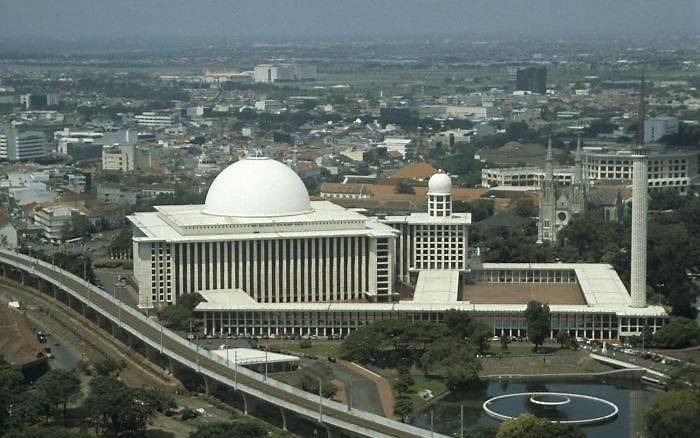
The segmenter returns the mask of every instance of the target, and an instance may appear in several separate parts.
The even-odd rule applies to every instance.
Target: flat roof
[[[460,288],[460,284],[459,277],[460,271],[456,270],[420,270],[413,297],[413,303],[436,303],[457,302]]]
[[[462,289],[462,297],[464,301],[468,301],[474,304],[526,304],[531,300],[536,300],[550,305],[554,304],[563,305],[587,305],[579,286],[575,283],[478,283],[465,285]]]
[[[583,263],[483,263],[481,270],[571,270],[575,272],[577,281],[586,302],[588,306],[595,306],[602,309],[607,307],[614,308],[628,307],[631,303],[630,295],[617,273],[611,265],[607,264]]]
[[[300,358],[296,356],[270,352],[260,350],[245,348],[225,348],[223,349],[219,349],[211,350],[211,352],[225,359],[228,354],[229,363],[232,365],[237,364],[242,366],[269,363],[300,362]]]
[[[186,242],[232,240],[255,240],[324,237],[364,236],[387,237],[396,235],[397,231],[373,218],[369,218],[355,211],[346,209],[326,201],[312,201],[313,212],[299,215],[275,217],[236,217],[208,215],[201,212],[203,205],[159,206],[157,212],[140,212],[127,217],[144,235],[135,237],[133,241],[171,241]]]
[[[425,224],[446,224],[450,225],[455,224],[459,225],[466,224],[471,224],[471,213],[453,213],[449,216],[432,216],[427,213],[411,213],[410,215],[396,216],[386,216],[381,222],[394,223]]]
[[[246,291],[237,290],[232,298],[216,298],[209,302],[198,303],[195,311],[267,311],[370,312],[408,312],[443,311],[454,309],[475,312],[524,312],[527,302],[519,303],[457,301],[450,292],[442,293],[436,290],[437,286],[423,284],[418,292],[418,299],[401,301],[392,303],[322,302],[287,303],[259,303],[250,297],[244,298],[241,294],[247,295]],[[482,269],[539,270],[574,270],[585,303],[575,302],[550,303],[550,310],[554,313],[614,313],[619,316],[666,317],[667,313],[662,306],[649,306],[642,308],[630,308],[630,296],[613,267],[607,264],[559,263],[484,263]],[[451,274],[446,274],[446,277],[436,276],[434,280],[452,290]],[[507,283],[515,286],[536,287],[546,286],[553,283]],[[554,287],[566,286],[566,283],[555,283]],[[429,274],[423,278],[424,282],[433,275]],[[505,283],[491,283],[502,287]],[[577,285],[570,282],[571,287]]]

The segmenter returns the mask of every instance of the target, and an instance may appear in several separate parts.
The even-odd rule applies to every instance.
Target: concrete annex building
[[[611,266],[603,264],[485,264],[474,270],[467,267],[469,214],[453,214],[451,179],[442,172],[430,178],[428,192],[428,212],[380,219],[369,217],[326,201],[312,201],[299,177],[282,163],[262,157],[239,160],[221,172],[211,185],[204,205],[160,206],[153,212],[130,215],[134,233],[134,272],[139,288],[139,307],[155,308],[174,303],[181,294],[198,292],[206,299],[194,309],[204,316],[206,333],[271,335],[312,334],[320,336],[343,336],[353,329],[383,319],[398,319],[441,321],[449,308],[469,311],[492,325],[497,335],[525,336],[526,324],[523,312],[530,298],[549,303],[552,314],[552,335],[561,330],[569,330],[573,335],[609,339],[637,334],[646,323],[654,329],[662,325],[668,316],[660,306],[646,306],[644,291],[637,290],[632,298]],[[645,272],[634,271],[637,279],[645,278]],[[645,260],[632,264],[639,269],[646,264]],[[404,295],[397,293],[402,282]]]

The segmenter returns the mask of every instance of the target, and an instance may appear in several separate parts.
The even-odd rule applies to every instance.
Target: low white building
[[[177,120],[174,114],[169,113],[155,112],[143,112],[143,113],[135,115],[134,118],[139,126],[145,127],[156,128],[164,128],[175,124]]]
[[[291,169],[281,163],[265,157],[242,159],[223,170],[211,185],[204,205],[158,206],[155,213],[137,213],[127,218],[133,223],[134,243],[134,272],[139,288],[139,306],[146,308],[174,303],[179,295],[210,290],[230,290],[232,295],[246,295],[256,302],[271,303],[298,302],[327,302],[357,300],[387,301],[393,297],[392,280],[396,235],[392,228],[375,220],[325,201],[311,202],[303,182]]]
[[[48,145],[46,137],[42,132],[28,131],[22,131],[12,124],[0,126],[0,159],[4,159],[10,161],[23,161],[40,159],[48,156]]]
[[[468,267],[468,227],[471,223],[471,213],[452,213],[452,186],[450,176],[441,172],[430,177],[428,188],[428,213],[415,213],[405,216],[388,216],[382,221],[400,232],[397,247],[397,276],[400,281],[408,283],[413,272],[414,281],[417,273],[427,270],[441,270],[466,271]]]
[[[50,207],[40,208],[35,212],[34,221],[36,225],[40,227],[43,236],[48,239],[55,240],[63,240],[65,237],[63,233],[64,227],[72,221],[73,214],[78,212],[69,207],[61,206],[52,206]]]

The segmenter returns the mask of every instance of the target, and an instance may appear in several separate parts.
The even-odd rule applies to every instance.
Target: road
[[[313,396],[281,385],[263,381],[262,376],[247,369],[231,369],[213,357],[202,353],[177,335],[153,323],[140,314],[126,311],[123,304],[115,302],[110,296],[96,288],[89,287],[85,282],[51,266],[7,251],[0,251],[0,260],[8,266],[22,267],[27,271],[61,285],[62,288],[90,303],[92,307],[114,320],[122,324],[124,329],[148,343],[153,347],[162,349],[167,355],[207,376],[230,385],[235,381],[241,391],[272,404],[284,407],[307,417],[316,418],[322,422],[367,436],[421,437],[426,435],[425,430],[355,410],[348,412],[347,407],[336,403],[324,401],[321,406]]]
[[[50,368],[56,368],[70,371],[76,368],[83,355],[63,337],[59,334],[49,330],[45,324],[40,321],[35,314],[41,311],[38,306],[34,304],[30,301],[29,303],[21,302],[26,309],[25,313],[32,327],[45,333],[48,341],[44,346],[50,348],[53,357],[49,360],[49,364]],[[9,301],[13,296],[12,291],[0,285],[0,297]]]

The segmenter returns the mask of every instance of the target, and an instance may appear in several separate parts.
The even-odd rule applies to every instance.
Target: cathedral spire
[[[575,165],[574,184],[581,184],[583,181],[582,157],[581,144],[581,139],[579,134],[577,142],[577,146],[575,158]]]
[[[553,172],[552,153],[552,149],[551,134],[548,140],[548,144],[546,160],[545,177],[544,176],[545,181],[553,181]]]

